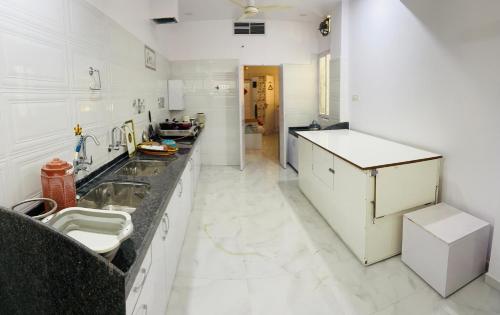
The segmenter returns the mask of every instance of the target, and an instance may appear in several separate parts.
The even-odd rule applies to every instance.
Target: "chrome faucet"
[[[87,171],[89,166],[93,164],[93,160],[91,155],[90,162],[87,157],[86,147],[88,138],[91,138],[96,145],[100,145],[100,143],[96,137],[92,135],[81,135],[76,146],[75,151],[75,156],[73,161],[73,165],[75,174],[78,174],[82,170]]]
[[[109,153],[110,152],[113,150],[120,150],[121,147],[123,147],[123,132],[122,128],[118,127],[114,127],[111,132],[111,143],[108,148]],[[119,138],[120,139],[116,140],[115,131],[118,131],[119,133]]]
[[[127,132],[127,129],[131,134],[132,132],[130,128],[127,124],[123,124],[122,126],[118,127],[114,127],[111,132],[111,143],[108,148],[109,153],[113,150],[120,150],[121,147],[127,147],[126,141],[123,140],[125,134],[126,136]],[[117,141],[116,138],[115,132],[118,131],[119,133],[119,138]]]

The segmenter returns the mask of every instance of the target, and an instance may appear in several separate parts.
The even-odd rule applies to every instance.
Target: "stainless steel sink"
[[[133,213],[145,197],[149,195],[150,187],[148,184],[131,182],[105,182],[92,189],[78,200],[78,206],[88,208],[108,210],[123,211],[129,213]]]
[[[116,172],[117,175],[136,176],[156,176],[162,173],[167,167],[171,161],[159,161],[139,160],[135,160],[129,162],[126,164]]]

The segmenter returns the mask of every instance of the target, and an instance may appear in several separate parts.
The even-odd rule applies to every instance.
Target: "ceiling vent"
[[[237,35],[265,35],[265,23],[263,22],[234,22],[234,34]]]
[[[157,24],[165,24],[178,23],[177,18],[173,17],[167,17],[163,18],[153,18],[152,21]]]
[[[176,23],[178,22],[179,12],[178,0],[150,0],[150,8],[151,12],[150,16],[152,21],[157,24],[165,24]]]

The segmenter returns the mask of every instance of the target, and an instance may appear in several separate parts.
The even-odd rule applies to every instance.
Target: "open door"
[[[279,116],[280,120],[280,163],[283,168],[286,168],[287,162],[287,146],[288,128],[295,126],[308,126],[313,120],[318,118],[318,86],[317,63],[309,64],[285,64],[281,65],[280,73],[281,79],[281,103]]]
[[[287,159],[286,155],[287,147],[286,149],[287,140],[288,128],[285,124],[285,105],[286,103],[284,99],[284,80],[285,82],[284,73],[284,65],[280,65],[280,95],[279,118],[279,152],[280,164],[283,168],[287,168]]]
[[[244,66],[240,65],[238,68],[238,97],[239,109],[240,131],[240,170],[244,170],[245,166],[245,153],[246,155],[245,148],[245,117],[244,94]]]

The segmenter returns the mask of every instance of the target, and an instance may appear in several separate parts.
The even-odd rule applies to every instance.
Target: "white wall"
[[[136,98],[145,98],[146,110],[151,109],[154,117],[158,120],[168,116],[168,110],[159,110],[156,99],[166,91],[165,81],[168,77],[169,65],[165,59],[158,57],[158,72],[144,68],[144,44],[84,0],[54,0],[50,1],[28,0],[2,0],[0,4],[0,134],[4,135],[0,139],[0,204],[7,205],[40,194],[40,167],[53,157],[59,157],[71,162],[76,139],[73,133],[73,126],[79,122],[86,133],[94,134],[101,142],[101,146],[89,145],[88,154],[93,156],[94,162],[93,169],[112,159],[122,152],[107,152],[111,129],[129,119],[134,119],[138,137],[147,124],[147,113],[135,114],[131,102]],[[97,92],[90,92],[89,66],[99,68],[104,89]]]
[[[500,165],[498,161],[500,154],[500,105],[500,78],[498,74],[500,67],[500,2],[492,0],[444,0],[440,1],[424,0],[351,0],[349,4],[348,22],[349,70],[349,95],[359,95],[359,102],[349,102],[352,128],[444,154],[441,192],[442,200],[491,222],[500,211]],[[499,263],[493,263],[491,272],[500,279]],[[498,259],[499,244],[493,244],[493,257]]]
[[[159,42],[157,37],[156,24],[150,20],[150,9],[149,0],[86,0],[110,17],[125,29],[146,44],[152,48],[159,50]]]
[[[317,24],[288,21],[266,21],[266,35],[243,36],[233,35],[233,20],[211,20],[205,21],[182,22],[174,25],[164,25],[158,27],[158,36],[161,46],[161,51],[171,60],[225,59],[239,59],[241,64],[252,65],[278,65],[286,63],[291,64],[308,64],[315,61],[314,55],[318,53],[319,46]]]
[[[186,110],[171,112],[172,117],[181,118],[184,114],[195,118],[197,113],[202,112],[206,114],[206,120],[201,148],[202,161],[204,165],[240,165],[239,103],[237,91],[238,67],[238,60],[231,59],[227,60],[207,60],[177,61],[171,62],[171,78],[184,80],[184,96]],[[216,89],[217,86],[223,86],[224,88]]]

